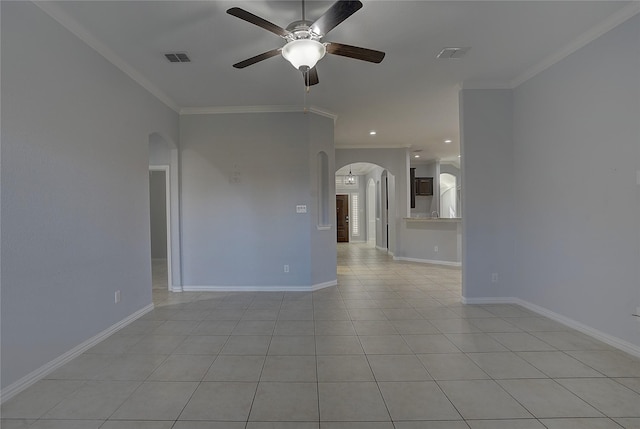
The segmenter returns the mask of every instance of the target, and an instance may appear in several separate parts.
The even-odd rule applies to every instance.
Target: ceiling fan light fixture
[[[282,56],[293,65],[296,69],[306,71],[304,70],[312,69],[321,58],[323,58],[326,53],[325,45],[315,40],[309,39],[299,39],[288,42],[282,49]]]

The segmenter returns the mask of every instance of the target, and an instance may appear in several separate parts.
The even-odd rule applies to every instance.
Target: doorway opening
[[[362,161],[357,161],[347,164],[336,170],[336,195],[344,195],[348,197],[348,231],[349,243],[365,244],[386,251],[392,251],[395,231],[391,228],[395,219],[394,211],[389,208],[394,205],[395,192],[393,176],[386,168],[372,162]]]
[[[149,166],[150,235],[151,240],[152,282],[152,288],[155,290],[171,290],[172,279],[171,248],[171,213],[170,206],[171,202],[170,193],[170,169],[168,165]]]

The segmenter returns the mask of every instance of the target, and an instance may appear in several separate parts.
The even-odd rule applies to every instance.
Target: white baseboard
[[[508,297],[493,297],[485,298],[487,297],[477,298],[468,298],[463,296],[460,301],[464,304],[505,304],[514,304],[514,298]]]
[[[396,260],[412,262],[432,264],[458,267],[462,266],[460,262],[450,261],[435,260],[423,259],[403,257],[398,257],[394,256],[393,259]]]
[[[336,278],[336,280],[332,280],[327,282],[319,283],[311,286],[311,290],[314,291],[326,288],[328,287],[337,286],[338,283]]]
[[[331,280],[331,281],[310,285],[237,285],[233,286],[221,285],[183,285],[182,290],[186,292],[309,292],[337,285],[337,280]]]
[[[522,299],[513,297],[477,298],[468,298],[462,297],[462,303],[467,304],[516,304],[536,313],[576,330],[618,349],[637,357],[640,357],[640,346],[634,344],[596,329],[570,318]]]
[[[3,403],[34,384],[46,376],[70,361],[95,345],[139,318],[154,309],[154,304],[149,304],[141,309],[80,344],[58,357],[30,373],[6,387],[0,393],[0,403]]]

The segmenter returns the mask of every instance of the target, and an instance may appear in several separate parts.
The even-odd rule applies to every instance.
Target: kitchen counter
[[[461,266],[461,237],[462,225],[461,218],[405,217],[401,227],[402,251],[395,259],[410,261],[456,266]]]
[[[405,221],[410,222],[451,222],[453,223],[462,221],[462,218],[441,218],[421,217],[407,217],[409,218],[404,218]]]

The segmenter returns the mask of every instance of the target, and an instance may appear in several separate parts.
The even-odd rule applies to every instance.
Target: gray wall
[[[167,227],[166,223],[167,219],[166,212],[166,175],[164,171],[149,171],[150,220],[151,248],[151,255],[152,259],[167,259]]]
[[[2,96],[1,211],[2,353],[2,387],[6,387],[135,312],[151,303],[148,161],[148,141],[150,132],[159,131],[177,141],[178,116],[30,2],[1,2]],[[121,289],[122,302],[114,305],[114,291]]]
[[[463,294],[464,298],[510,296],[503,295],[513,283],[514,230],[513,225],[513,136],[512,125],[513,99],[511,90],[461,90],[460,95],[461,142],[463,170],[463,204],[465,208],[463,219]],[[492,283],[492,273],[498,273],[498,283]]]
[[[308,121],[308,140],[309,144],[308,161],[310,180],[309,224],[310,233],[311,285],[321,285],[329,283],[334,283],[337,279],[336,227],[333,220],[329,229],[319,228],[318,221],[318,193],[319,189],[317,155],[321,150],[328,155],[328,162],[328,211],[331,221],[336,210],[335,205],[335,182],[334,178],[335,166],[334,133],[334,123],[332,119],[312,114],[303,115],[303,120]]]
[[[631,315],[640,303],[640,207],[636,172],[640,170],[640,18],[638,15],[516,88],[514,102],[515,139],[514,156],[514,190],[517,221],[517,246],[516,273],[518,280],[511,288],[513,295],[640,346],[640,327]],[[465,206],[465,218],[470,218],[469,206]]]
[[[184,289],[205,286],[311,286],[312,279],[326,281],[335,280],[335,245],[331,230],[317,230],[317,187],[311,188],[316,181],[316,155],[320,149],[328,153],[330,167],[334,166],[333,141],[333,120],[312,114],[294,113],[267,113],[261,114],[185,115],[180,118],[183,269]],[[307,214],[296,214],[296,205],[307,205]],[[314,253],[318,260],[311,261],[311,248],[316,245],[321,249]],[[285,263],[291,269],[288,274],[283,269]]]
[[[380,207],[381,201],[381,191],[380,187],[381,175],[384,170],[381,166],[375,166],[372,171],[367,174],[365,181],[368,185],[369,180],[372,179],[376,185],[374,206],[375,206],[374,220],[376,226],[374,232],[367,230],[367,234],[371,234],[376,246],[382,247],[382,231]],[[371,220],[367,216],[367,227]],[[368,235],[366,239],[370,239]]]
[[[405,221],[405,225],[402,231],[405,235],[401,257],[413,259],[433,261],[439,261],[455,263],[460,263],[458,246],[459,222],[433,221]],[[439,248],[435,252],[435,246]]]

